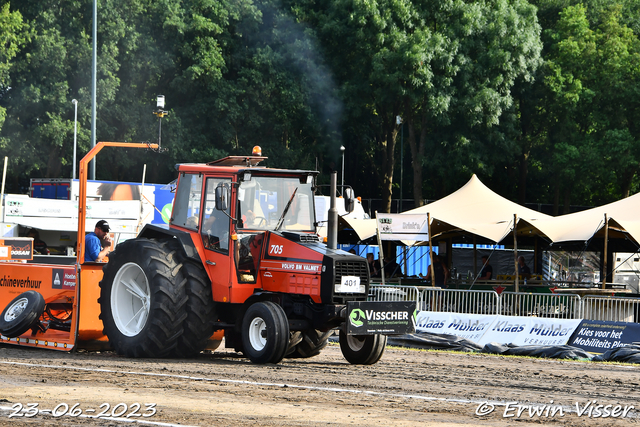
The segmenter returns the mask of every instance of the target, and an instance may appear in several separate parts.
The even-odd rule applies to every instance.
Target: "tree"
[[[532,84],[535,72],[541,63],[540,55],[542,46],[539,39],[540,30],[534,8],[525,1],[496,1],[487,3],[454,3],[454,7],[442,7],[435,15],[434,24],[443,39],[448,41],[446,61],[435,57],[433,68],[438,71],[429,91],[422,91],[413,109],[421,118],[419,125],[421,135],[418,148],[429,152],[429,159],[426,163],[419,153],[414,158],[414,169],[425,164],[434,193],[438,196],[443,196],[465,182],[472,173],[491,175],[498,166],[516,153],[514,122],[514,86],[518,83],[520,87]],[[416,204],[422,202],[418,187],[414,191]]]
[[[399,129],[395,117],[401,115],[407,124],[414,175],[414,198],[417,205],[422,203],[422,172],[425,165],[430,175],[430,181],[436,185],[445,183],[450,174],[473,167],[473,156],[484,150],[475,147],[469,150],[478,134],[498,123],[502,114],[512,103],[510,89],[518,78],[528,79],[540,60],[539,28],[533,8],[524,1],[495,1],[487,3],[443,2],[429,3],[376,1],[368,2],[349,0],[296,4],[299,18],[316,30],[324,51],[338,80],[350,123],[361,123],[353,130],[371,143],[371,169],[377,172],[385,211],[390,211],[397,137]],[[425,153],[428,149],[430,159],[426,162]]]
[[[0,53],[0,97],[5,98],[8,96],[11,89],[11,85],[10,72],[11,62],[17,54],[19,50],[24,44],[28,37],[27,29],[22,19],[22,15],[16,11],[10,11],[10,3],[0,4],[0,46],[2,46]],[[6,118],[6,109],[0,106],[0,130]]]
[[[579,197],[590,203],[597,203],[630,194],[632,183],[638,171],[639,163],[637,120],[638,116],[637,83],[640,71],[640,43],[637,36],[627,27],[619,23],[620,7],[615,7],[602,11],[597,29],[591,29],[584,5],[566,7],[562,13],[555,29],[551,34],[553,41],[547,61],[545,83],[553,101],[549,113],[549,136],[553,153],[546,170],[553,171],[559,187],[565,188],[565,212],[572,198]],[[612,189],[607,183],[616,183],[614,194],[609,194]]]

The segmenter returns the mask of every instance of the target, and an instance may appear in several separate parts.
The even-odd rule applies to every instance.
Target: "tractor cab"
[[[242,302],[258,288],[265,288],[259,274],[261,262],[265,257],[287,259],[283,252],[287,244],[274,244],[273,233],[284,240],[320,242],[316,232],[314,200],[314,178],[317,172],[311,171],[274,169],[258,166],[266,157],[255,156],[231,156],[210,163],[194,165],[188,164],[178,165],[179,175],[170,227],[189,231],[197,251],[206,264],[213,286],[214,301],[227,302]],[[263,249],[267,241],[273,243],[265,253]]]

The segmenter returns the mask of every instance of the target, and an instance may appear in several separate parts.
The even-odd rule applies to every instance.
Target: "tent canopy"
[[[531,236],[542,237],[553,243],[578,242],[587,242],[595,237],[604,237],[605,213],[608,219],[610,238],[627,239],[640,247],[640,220],[636,213],[640,211],[640,193],[625,199],[584,211],[555,217],[524,207],[497,194],[484,185],[474,174],[463,187],[441,199],[398,215],[430,214],[431,220],[431,236],[436,237],[460,234],[472,234],[495,243],[502,241],[513,232],[514,214],[517,218],[516,233],[518,237]],[[375,234],[375,227],[360,227],[359,237],[363,240]],[[398,240],[406,244],[420,244],[416,241],[407,241],[399,236]]]
[[[484,185],[474,174],[465,185],[453,193],[437,201],[405,212],[406,214],[429,213],[432,219],[431,232],[433,236],[457,230],[475,234],[494,242],[499,242],[512,231],[514,215],[517,215],[518,221],[525,221],[522,226],[526,224],[535,229],[538,234],[545,234],[535,227],[538,221],[552,219],[553,217],[517,204],[497,194]]]

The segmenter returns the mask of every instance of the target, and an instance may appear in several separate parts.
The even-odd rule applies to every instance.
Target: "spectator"
[[[36,229],[32,229],[28,231],[27,237],[33,238],[33,247],[34,253],[45,255],[49,255],[50,252],[46,243],[39,238],[39,233]]]
[[[483,266],[481,271],[480,274],[479,280],[489,280],[493,279],[493,270],[492,266],[488,263],[488,256],[484,255],[482,257],[482,262]]]
[[[378,272],[376,268],[375,269],[374,254],[372,253],[367,253],[367,264],[369,269],[370,277],[375,277],[377,273]]]
[[[525,264],[525,260],[523,255],[522,257],[522,255],[518,257],[518,274],[524,276],[525,278],[529,278],[531,276],[531,272],[529,267]]]
[[[380,278],[382,277],[382,266],[380,260],[380,258],[379,258],[375,260],[373,264],[374,271],[375,273],[373,277]]]
[[[388,255],[385,260],[385,277],[389,278],[396,277],[403,277],[403,274],[401,268],[397,262],[395,256]]]
[[[433,282],[434,285],[445,289],[449,278],[449,271],[441,257],[438,255],[434,255],[433,260],[433,268],[435,279]],[[432,269],[430,267],[425,280],[431,280],[431,273]]]
[[[85,253],[84,260],[85,262],[96,261],[102,261],[107,254],[112,250],[112,242],[109,235],[110,227],[106,220],[101,220],[96,223],[94,232],[88,233],[85,237]]]

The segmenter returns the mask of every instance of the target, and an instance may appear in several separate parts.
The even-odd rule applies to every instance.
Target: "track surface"
[[[287,359],[279,365],[255,365],[231,351],[223,349],[188,360],[127,359],[110,352],[81,352],[70,354],[55,351],[0,345],[0,426],[43,425],[123,426],[128,425],[249,426],[416,426],[451,426],[551,424],[569,426],[640,425],[640,374],[637,367],[629,365],[560,361],[387,348],[380,363],[370,366],[354,366],[346,363],[337,344],[330,344],[319,356],[309,359]],[[78,402],[75,413],[83,415],[55,417],[48,413],[18,412],[18,405],[36,404],[41,411],[58,407],[58,415]],[[616,417],[595,417],[599,412],[588,408],[600,405],[621,405]],[[121,417],[106,419],[88,417],[106,409],[109,404],[108,414],[124,412]],[[537,415],[528,411],[532,404],[545,405]],[[518,402],[524,409],[518,418],[516,403],[505,406],[505,402]],[[625,406],[637,406],[624,416],[620,416]],[[493,408],[489,415],[475,414]],[[155,404],[156,413],[150,408],[144,404]],[[580,417],[575,410],[586,408]]]

